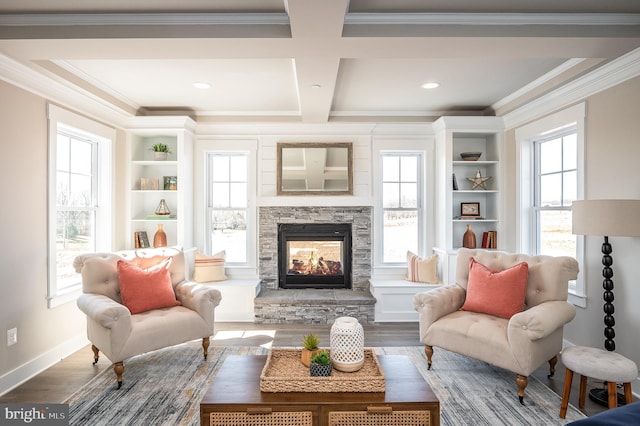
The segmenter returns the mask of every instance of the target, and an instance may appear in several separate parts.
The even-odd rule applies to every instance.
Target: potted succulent
[[[155,143],[150,149],[154,152],[154,156],[155,160],[159,160],[162,161],[167,159],[168,153],[170,153],[171,152],[168,146],[168,145],[161,143]]]
[[[309,334],[303,337],[302,344],[303,347],[301,355],[301,361],[306,367],[310,366],[312,356],[320,351],[318,346],[320,341],[317,335],[313,334]]]
[[[328,351],[324,349],[319,352],[315,354],[311,357],[310,372],[311,376],[318,377],[326,377],[331,375],[332,367],[331,362]]]

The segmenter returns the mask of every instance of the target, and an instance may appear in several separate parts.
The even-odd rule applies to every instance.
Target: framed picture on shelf
[[[480,218],[480,202],[461,202],[461,218]]]
[[[177,190],[177,176],[164,176],[164,190]]]

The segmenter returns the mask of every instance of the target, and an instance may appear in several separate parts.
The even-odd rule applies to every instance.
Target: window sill
[[[584,295],[579,295],[575,293],[571,292],[569,292],[568,297],[568,302],[574,305],[582,308],[586,308],[587,306],[587,297]]]
[[[48,308],[51,309],[58,307],[62,305],[70,302],[74,302],[78,298],[82,291],[81,284],[78,284],[61,291],[57,294],[51,297],[47,297]]]

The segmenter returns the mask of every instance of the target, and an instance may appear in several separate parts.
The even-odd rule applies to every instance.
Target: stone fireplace
[[[328,289],[332,288],[343,289],[351,289],[351,224],[325,223],[327,224],[278,224],[278,277],[279,287],[285,289]]]
[[[372,263],[371,258],[372,210],[370,206],[342,207],[314,207],[271,206],[259,208],[259,234],[258,241],[259,275],[261,282],[261,291],[255,300],[255,322],[260,323],[283,323],[288,322],[311,323],[332,323],[335,318],[346,315],[353,316],[364,322],[373,322],[375,300],[369,290]],[[314,268],[320,256],[326,265],[320,267],[324,272],[337,267],[335,262],[339,262],[343,277],[338,280]],[[288,247],[280,245],[279,235],[281,230],[288,231],[293,230],[299,233]],[[296,241],[324,241],[324,247],[298,245]],[[342,254],[336,254],[338,249],[332,241],[341,240]],[[315,271],[315,274],[294,274],[296,267],[302,271]],[[283,279],[293,278],[292,282],[281,285]],[[295,254],[296,263],[289,252],[292,247]],[[325,225],[333,225],[336,229],[328,230]],[[322,249],[328,249],[327,254],[319,255]],[[346,243],[342,236],[336,233],[346,233]],[[315,233],[313,239],[306,238]],[[279,256],[279,251],[283,252],[284,256]]]

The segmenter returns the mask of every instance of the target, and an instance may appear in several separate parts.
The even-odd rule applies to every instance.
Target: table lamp
[[[579,235],[600,236],[604,238],[601,250],[603,255],[602,260],[603,268],[602,273],[603,277],[604,321],[604,335],[605,339],[604,346],[607,351],[615,351],[615,333],[614,329],[615,323],[614,315],[613,270],[612,247],[608,240],[609,236],[634,237],[640,236],[640,200],[616,199],[606,199],[604,200],[577,200],[572,203],[572,233]],[[607,393],[606,389],[595,389],[590,392],[590,398],[595,401],[604,405],[608,405]],[[624,397],[621,401],[624,405]]]

